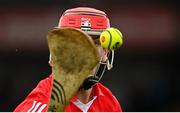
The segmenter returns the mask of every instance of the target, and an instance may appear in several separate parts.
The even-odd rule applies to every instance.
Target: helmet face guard
[[[84,31],[88,34],[92,36],[99,36],[103,30],[110,27],[109,19],[108,18],[106,14],[102,11],[93,8],[81,7],[77,7],[79,8],[74,8],[66,10],[61,17],[59,21],[58,27],[61,28],[69,27],[72,28],[76,28],[80,29]]]

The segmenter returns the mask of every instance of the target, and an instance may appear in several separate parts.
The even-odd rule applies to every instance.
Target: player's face
[[[105,62],[107,58],[108,50],[103,49],[101,45],[100,44],[99,37],[101,36],[91,36],[97,48],[100,58],[101,58],[101,62]]]
[[[107,58],[108,51],[102,48],[102,46],[98,45],[97,44],[97,48],[100,58],[102,59],[99,61],[104,62],[108,59]]]

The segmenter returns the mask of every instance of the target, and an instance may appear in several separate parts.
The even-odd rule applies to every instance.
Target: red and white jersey
[[[114,96],[109,89],[108,89],[100,83],[98,83],[93,87],[94,93],[94,97],[91,101],[86,104],[81,103],[81,101],[75,96],[72,98],[68,106],[66,106],[65,111],[66,112],[121,112],[122,110],[120,105],[116,98]],[[50,98],[50,94],[52,85],[52,75],[49,76],[49,77],[45,79],[40,81],[36,88],[30,93],[20,105],[18,105],[14,112],[45,112],[47,111],[48,103]]]

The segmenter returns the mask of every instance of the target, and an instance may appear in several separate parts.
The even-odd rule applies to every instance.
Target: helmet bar
[[[106,16],[105,12],[99,10],[94,8],[84,7],[77,7],[79,8],[74,8],[66,10],[64,13],[64,14],[68,14],[73,13],[73,14],[77,13],[86,14],[101,15],[102,15]]]
[[[82,15],[92,15],[101,16],[105,16],[106,18],[106,14],[98,13],[86,12],[72,12],[66,13],[66,12],[62,15],[69,15],[73,14]]]

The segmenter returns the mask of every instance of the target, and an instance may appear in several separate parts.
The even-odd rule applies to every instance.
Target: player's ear
[[[52,60],[51,57],[51,53],[49,57],[49,62],[48,62],[51,67],[53,66]]]

